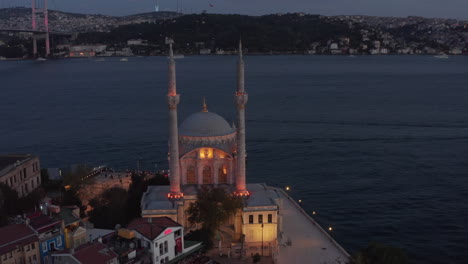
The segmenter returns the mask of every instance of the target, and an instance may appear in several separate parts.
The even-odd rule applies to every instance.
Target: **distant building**
[[[45,215],[40,215],[38,216],[34,216],[29,220],[29,224],[34,230],[37,234],[39,239],[39,249],[41,257],[41,263],[45,264],[48,263],[52,263],[50,256],[53,251],[59,251],[65,248],[65,243],[63,234],[61,229],[62,221],[50,217]]]
[[[107,45],[97,44],[93,45],[76,45],[70,46],[70,51],[69,56],[72,57],[91,57],[96,56],[97,53],[102,53],[106,51]]]
[[[40,263],[40,257],[38,239],[35,233],[28,225],[24,224],[14,224],[16,225],[11,225],[0,228],[0,264],[8,264],[25,263],[36,264]]]
[[[211,49],[200,49],[199,52],[200,55],[206,55],[211,54]]]
[[[35,189],[40,186],[41,182],[40,171],[40,166],[39,157],[28,154],[13,154],[11,155],[6,155],[0,156],[0,183],[4,183],[17,192],[19,197],[23,197],[27,195]]]
[[[131,40],[127,40],[127,44],[128,46],[139,45],[147,45],[147,40],[141,39],[129,39]]]
[[[77,248],[73,251],[66,251],[54,253],[52,254],[53,262],[55,264],[67,264],[71,263],[76,264],[119,264],[118,255],[113,251],[101,243],[97,242],[95,243],[88,243],[81,246]]]

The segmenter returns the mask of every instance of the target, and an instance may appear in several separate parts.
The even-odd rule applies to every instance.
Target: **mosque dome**
[[[233,129],[225,119],[217,114],[210,112],[206,111],[202,111],[193,114],[183,121],[179,129],[179,136],[198,137],[213,137],[224,136],[229,135],[235,133],[235,129]]]

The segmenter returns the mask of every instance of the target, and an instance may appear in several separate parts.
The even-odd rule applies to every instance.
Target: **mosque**
[[[169,150],[170,186],[150,186],[142,197],[141,206],[143,217],[155,217],[166,216],[183,225],[188,232],[193,227],[185,213],[190,204],[196,200],[200,187],[204,185],[221,186],[225,188],[234,195],[244,197],[245,205],[241,212],[231,218],[222,229],[225,235],[230,237],[230,241],[240,241],[243,236],[247,248],[269,256],[278,245],[277,237],[281,230],[281,218],[279,212],[281,201],[278,191],[263,184],[246,184],[245,108],[248,100],[248,95],[245,89],[244,74],[244,64],[242,52],[242,44],[239,42],[239,52],[237,72],[237,90],[235,94],[235,104],[237,115],[236,124],[231,126],[223,117],[209,111],[204,101],[202,110],[191,115],[183,121],[179,128],[177,110],[180,99],[176,86],[176,68],[173,55],[172,44],[170,44],[168,92],[167,96],[169,117]]]

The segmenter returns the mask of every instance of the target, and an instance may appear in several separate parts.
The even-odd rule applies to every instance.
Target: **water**
[[[246,56],[246,75],[249,98],[247,114],[248,182],[262,182],[281,187],[292,186],[291,195],[302,202],[308,212],[316,211],[318,223],[335,228],[332,234],[350,253],[365,246],[371,241],[377,241],[406,249],[413,263],[466,263],[468,259],[468,160],[468,57],[452,57],[445,61],[428,56],[372,56],[352,58],[337,56]],[[89,59],[60,60],[41,62],[30,61],[0,62],[0,153],[22,152],[40,155],[43,167],[56,167],[76,163],[107,164],[117,168],[135,168],[137,158],[141,158],[141,166],[147,169],[167,168],[167,106],[165,99],[167,76],[166,59],[162,57],[131,58],[125,63],[114,57],[100,63]],[[179,120],[202,108],[202,97],[206,96],[209,110],[224,116],[230,123],[236,117],[233,99],[236,83],[236,57],[195,56],[177,61],[178,89],[182,96],[179,111]]]

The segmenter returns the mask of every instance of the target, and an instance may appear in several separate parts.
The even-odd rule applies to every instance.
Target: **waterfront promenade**
[[[349,256],[347,252],[339,245],[299,206],[283,190],[278,191],[282,199],[282,206],[280,210],[280,214],[282,218],[282,229],[283,235],[279,245],[278,264],[284,264],[304,263],[313,264],[343,264],[348,262]],[[288,241],[292,242],[289,245]]]

